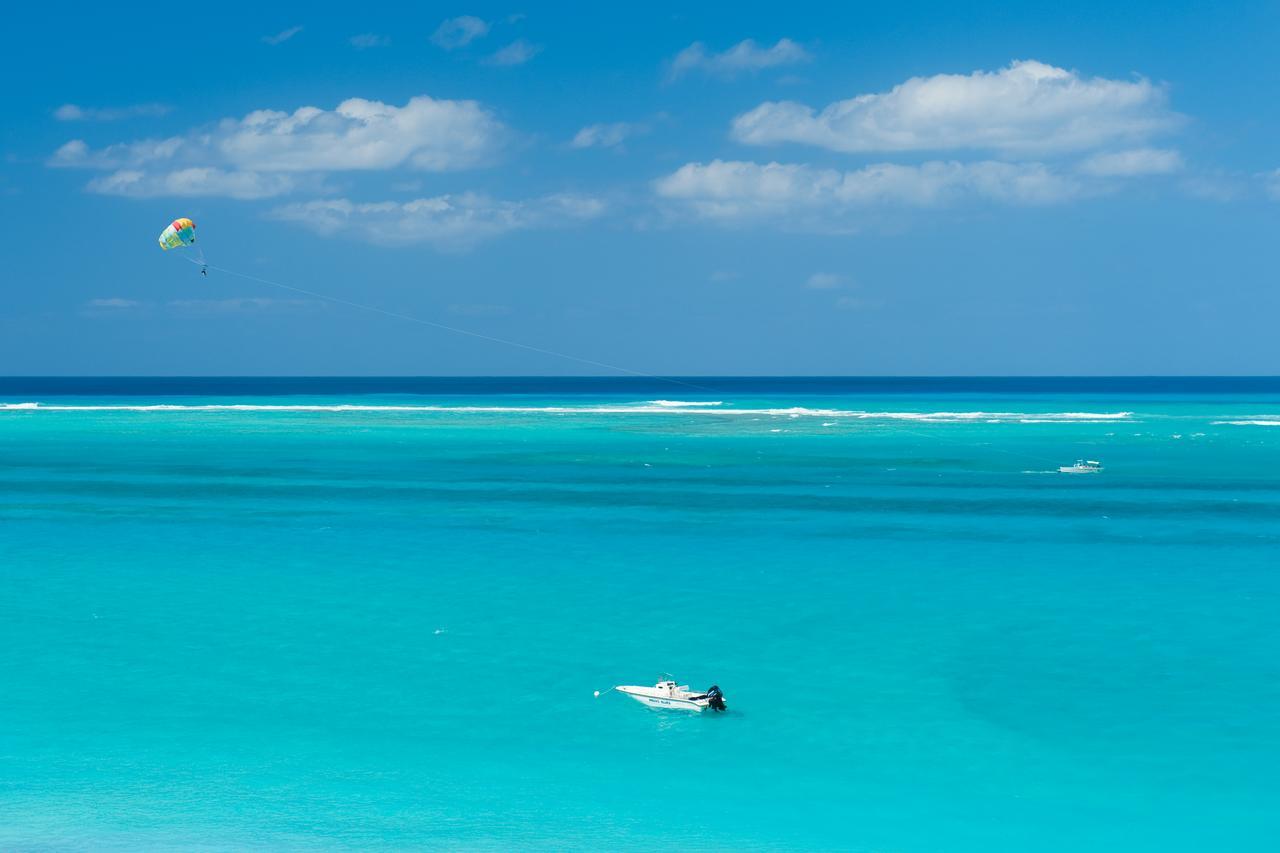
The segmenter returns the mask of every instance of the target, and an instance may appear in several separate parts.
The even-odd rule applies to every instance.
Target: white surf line
[[[313,291],[210,264],[200,264],[208,269],[338,304],[456,334],[584,364],[637,377],[660,381],[700,391],[707,391],[711,389],[670,377],[659,376],[611,364],[477,332],[398,312],[392,311]],[[193,263],[200,263],[193,259],[187,258]]]
[[[587,404],[576,406],[467,405],[304,403],[271,404],[235,403],[69,404],[20,402],[16,403],[0,403],[0,411],[124,411],[147,412],[387,412],[400,413],[527,414],[705,415],[720,417],[760,416],[791,419],[810,418],[833,418],[858,421],[898,421],[938,424],[967,424],[982,423],[1015,424],[1035,423],[1050,424],[1111,423],[1129,417],[1131,413],[1045,413],[1030,422],[1021,412],[942,412],[926,413],[804,408],[720,408],[709,405],[615,405]]]
[[[178,256],[204,268],[333,303],[456,334],[584,364],[634,376],[713,393],[711,389],[670,377],[663,377],[619,366],[481,333],[313,291],[207,263],[202,252],[199,260],[182,255]],[[797,418],[802,413],[822,417],[840,417],[832,410],[793,410],[784,412],[762,411],[758,414],[787,414]],[[970,447],[971,443],[905,430],[900,431],[930,440]],[[716,413],[715,409],[689,411],[661,405],[670,401],[656,401],[658,410],[673,413]],[[26,410],[55,408],[23,403],[19,404],[0,404],[0,410]],[[97,407],[103,409],[158,411],[177,408],[172,406],[151,406],[147,407]],[[1012,456],[1046,462],[1046,457],[1035,457],[998,448],[987,448]],[[911,419],[927,422],[957,422],[952,418],[933,420],[915,413],[898,413],[909,415]],[[1132,413],[1103,414],[1101,418],[1123,420]],[[750,410],[730,410],[736,413],[753,414]],[[855,417],[870,419],[867,413],[857,413]],[[1071,422],[1070,416],[1088,413],[1067,413],[1066,422]],[[229,409],[242,410],[248,406],[230,406]],[[77,410],[68,406],[61,410]],[[583,409],[567,409],[579,412]],[[634,412],[633,408],[624,411]]]
[[[155,412],[194,411],[221,412],[355,412],[473,414],[530,414],[689,415],[809,418],[835,418],[846,421],[893,422],[899,432],[928,441],[973,449],[973,443],[901,427],[902,422],[961,425],[992,421],[993,416],[1003,415],[996,423],[1010,424],[1025,423],[1021,413],[959,412],[917,413],[795,408],[764,409],[685,408],[668,405],[567,407],[563,406],[459,406],[268,404],[209,404],[196,406],[179,404],[96,406],[59,405],[47,406],[35,403],[0,404],[0,411],[118,411]],[[1132,412],[1106,413],[1043,413],[1052,417],[1038,422],[1060,424],[1085,423],[1112,423],[1129,418]],[[1046,464],[1057,464],[1053,459],[987,445],[986,450],[1022,460]]]
[[[1024,424],[1028,422],[1023,413],[963,412],[914,413],[910,412],[872,412],[856,410],[789,408],[724,409],[716,407],[721,403],[703,408],[679,407],[669,404],[677,401],[660,401],[669,405],[584,406],[477,406],[324,404],[240,404],[50,405],[34,402],[0,403],[0,412],[85,412],[89,411],[159,413],[196,412],[225,413],[390,413],[578,415],[591,414],[620,415],[701,415],[717,417],[834,418],[847,422],[894,423],[898,432],[932,442],[973,449],[975,443],[901,427],[904,422],[949,425],[962,425],[979,423]],[[1131,412],[1103,413],[1068,412],[1064,413],[1043,413],[1034,423],[1051,424],[1118,423],[1132,416]],[[984,450],[1027,461],[1057,464],[1049,458],[987,445]]]

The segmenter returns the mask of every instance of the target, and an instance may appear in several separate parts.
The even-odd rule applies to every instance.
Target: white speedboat
[[[1085,473],[1098,473],[1103,470],[1100,462],[1093,460],[1085,460],[1081,459],[1076,461],[1072,466],[1062,466],[1058,469],[1060,473],[1068,473],[1072,474]]]
[[[681,710],[699,712],[709,709],[716,711],[726,710],[723,694],[718,686],[713,685],[704,692],[694,692],[686,685],[677,685],[676,681],[666,680],[651,686],[620,685],[612,688],[651,708]]]

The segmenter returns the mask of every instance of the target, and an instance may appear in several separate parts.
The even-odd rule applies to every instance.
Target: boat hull
[[[661,710],[675,710],[693,712],[697,713],[706,709],[707,705],[704,699],[701,703],[688,700],[663,696],[647,695],[618,687],[618,692],[621,692],[638,702],[651,708]]]

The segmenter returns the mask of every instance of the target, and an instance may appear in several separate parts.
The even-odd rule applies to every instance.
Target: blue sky
[[[1041,374],[1278,373],[1280,138],[1277,3],[1211,4],[1183,11],[1161,4],[742,4],[526,7],[489,4],[374,4],[334,11],[322,5],[248,4],[128,11],[75,3],[13,11],[0,41],[6,96],[0,131],[5,307],[0,314],[0,374],[579,374],[583,365],[353,310],[215,270],[207,280],[154,241],[173,217],[191,216],[208,260],[219,268],[639,371],[672,374]]]

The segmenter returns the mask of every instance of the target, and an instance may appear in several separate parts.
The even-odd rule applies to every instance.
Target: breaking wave
[[[994,423],[1090,423],[1124,421],[1132,418],[1133,412],[1060,412],[1038,413],[999,412],[912,412],[872,411],[799,407],[759,408],[726,408],[721,401],[705,402],[654,400],[642,404],[612,405],[548,406],[368,404],[250,404],[228,403],[202,404],[48,404],[32,402],[0,403],[0,411],[80,412],[259,412],[341,413],[362,412],[411,413],[602,415],[671,414],[694,414],[726,417],[741,416],[810,417],[826,419],[908,421],[935,423],[989,422]]]
[[[647,402],[648,405],[670,408],[709,407],[719,406],[723,405],[723,401],[689,401],[667,400],[652,400]]]
[[[1242,425],[1265,426],[1280,426],[1280,419],[1248,419],[1246,420],[1234,420],[1216,421],[1210,422],[1214,425]]]

